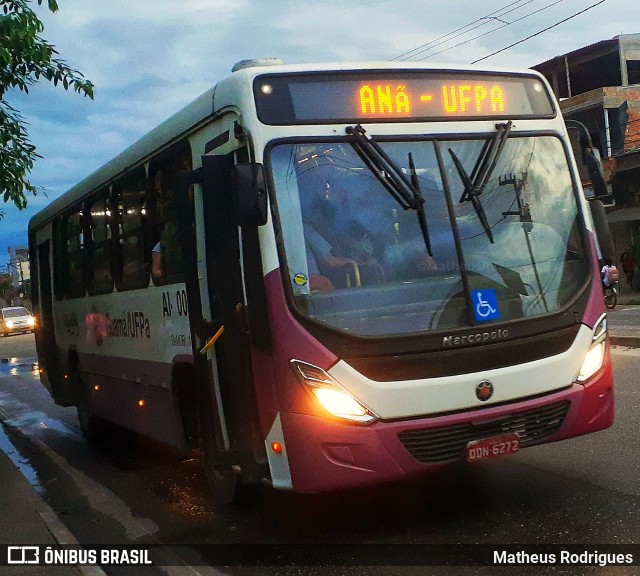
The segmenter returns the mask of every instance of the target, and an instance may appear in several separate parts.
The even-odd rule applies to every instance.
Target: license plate
[[[507,434],[470,442],[467,445],[467,460],[470,462],[475,462],[480,460],[500,457],[518,452],[519,448],[519,437],[515,434]]]

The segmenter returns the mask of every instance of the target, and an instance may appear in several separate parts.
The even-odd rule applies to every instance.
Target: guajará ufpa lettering
[[[140,311],[122,313],[123,317],[111,317],[107,313],[105,317],[108,337],[114,337],[145,338],[149,339],[151,336],[149,319]]]

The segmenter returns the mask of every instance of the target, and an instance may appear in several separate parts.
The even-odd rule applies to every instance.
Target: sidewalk
[[[67,537],[73,538],[59,520],[56,514],[39,495],[34,488],[18,469],[5,450],[12,456],[21,457],[11,444],[2,425],[0,425],[0,438],[2,445],[0,452],[0,544],[22,546],[35,545],[50,546],[55,550],[59,543],[69,543]],[[83,572],[78,568],[70,566],[42,566],[12,565],[10,566],[0,566],[0,573],[4,576],[80,576]],[[1,558],[0,562],[5,563],[8,558]]]
[[[622,293],[618,292],[617,305],[640,305],[640,292],[626,292]]]
[[[609,335],[610,343],[614,346],[619,346],[633,348],[640,348],[640,325],[635,325],[632,327],[619,325],[615,319],[615,311],[621,307],[640,306],[640,292],[626,292],[622,293],[618,293],[617,306],[611,312],[609,316]]]

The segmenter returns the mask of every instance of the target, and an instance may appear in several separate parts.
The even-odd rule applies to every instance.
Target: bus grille
[[[520,438],[520,446],[524,447],[539,443],[553,435],[560,427],[569,409],[570,401],[563,401],[551,405],[511,414],[484,422],[462,424],[436,428],[406,431],[399,434],[400,441],[415,459],[424,464],[449,462],[466,458],[466,446],[468,442],[505,434],[516,433]]]

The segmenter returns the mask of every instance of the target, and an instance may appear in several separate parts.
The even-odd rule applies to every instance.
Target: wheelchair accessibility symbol
[[[498,309],[497,296],[495,289],[490,288],[486,288],[481,290],[472,290],[471,293],[474,306],[475,320],[479,322],[492,320],[501,317]]]

